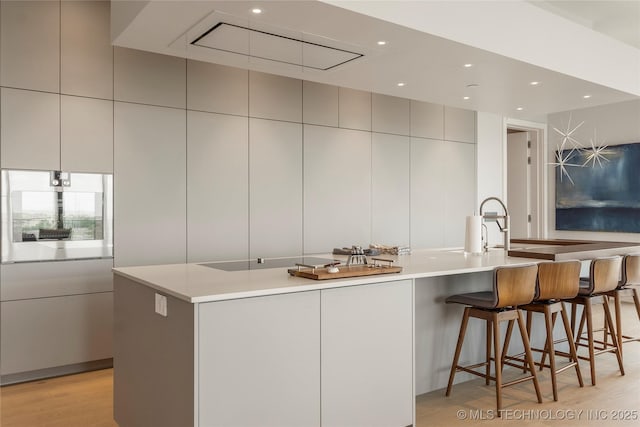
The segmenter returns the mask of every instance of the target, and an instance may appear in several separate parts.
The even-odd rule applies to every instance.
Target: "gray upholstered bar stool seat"
[[[485,378],[486,385],[495,380],[497,407],[497,415],[501,416],[502,402],[502,388],[528,380],[533,381],[538,402],[542,403],[542,399],[523,318],[518,306],[530,303],[534,297],[537,272],[537,267],[535,264],[511,267],[498,267],[493,270],[493,291],[468,293],[450,296],[445,302],[466,305],[449,378],[446,396],[450,395],[456,371],[464,371]],[[529,368],[530,375],[503,384],[502,375],[500,322],[517,320],[520,330],[526,354],[525,359]],[[463,367],[458,364],[468,322],[470,317],[486,320],[486,361],[477,364]],[[494,361],[494,376],[491,376],[491,361]],[[485,367],[484,372],[476,371],[480,367]],[[491,357],[492,347],[492,337],[494,357]]]
[[[527,333],[531,338],[531,333],[533,313],[543,313],[546,329],[546,337],[544,349],[539,349],[532,347],[532,351],[538,351],[543,353],[539,364],[541,371],[545,366],[550,368],[554,401],[558,401],[557,381],[556,374],[571,368],[575,368],[579,386],[584,387],[572,331],[566,311],[562,300],[576,297],[579,289],[581,263],[577,261],[560,261],[556,262],[542,262],[538,264],[538,275],[535,298],[532,303],[519,307],[527,313]],[[558,313],[561,314],[569,350],[569,354],[555,349],[553,332]],[[514,322],[510,320],[505,339],[503,354],[507,354],[508,346]],[[511,364],[511,360],[517,360],[519,364],[514,366],[522,367],[524,361],[521,354],[513,357],[505,356],[505,364]],[[559,369],[556,365],[555,355],[567,356],[570,361]],[[549,354],[549,365],[545,365],[545,356]]]
[[[574,330],[577,304],[584,307],[580,323],[575,340],[576,346],[588,347],[588,357],[579,355],[579,359],[588,360],[590,364],[591,384],[596,386],[595,356],[610,352],[616,355],[621,375],[625,374],[621,354],[618,343],[619,341],[607,301],[607,293],[617,288],[621,272],[622,257],[617,256],[592,259],[590,266],[590,274],[588,279],[581,279],[579,292],[578,296],[570,300],[572,307],[572,318],[571,325]],[[592,307],[594,303],[603,303],[605,327],[605,336],[603,341],[599,341],[594,338]],[[581,343],[585,321],[587,328],[587,344]],[[612,338],[612,343],[608,343],[607,332]]]
[[[615,290],[607,292],[606,295],[613,298],[614,302],[616,322],[616,328],[618,339],[618,345],[620,349],[621,355],[623,355],[623,348],[622,344],[626,342],[636,341],[640,341],[640,337],[636,337],[623,335],[622,327],[621,306],[621,299],[625,297],[632,297],[634,302],[639,321],[640,319],[640,299],[639,295],[640,285],[640,254],[632,254],[624,256],[622,264],[622,279]]]

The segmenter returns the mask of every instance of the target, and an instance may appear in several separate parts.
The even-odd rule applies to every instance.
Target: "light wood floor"
[[[620,376],[614,356],[609,354],[597,357],[597,386],[590,386],[589,368],[586,362],[581,362],[585,385],[581,390],[578,386],[574,371],[566,371],[559,376],[559,402],[553,402],[547,369],[541,375],[541,387],[544,400],[543,404],[537,404],[531,381],[503,390],[504,416],[502,421],[494,421],[492,411],[495,407],[494,386],[485,386],[482,378],[454,386],[451,398],[444,397],[444,389],[417,396],[417,427],[486,425],[498,423],[502,427],[520,426],[523,422],[529,425],[566,427],[575,426],[613,426],[640,425],[640,342],[624,344],[624,358],[625,376]],[[112,368],[98,371],[9,386],[0,388],[0,427],[116,427],[113,417],[113,373]],[[640,336],[640,325],[632,305],[623,303],[625,331]],[[613,419],[621,415],[632,419],[626,420]]]

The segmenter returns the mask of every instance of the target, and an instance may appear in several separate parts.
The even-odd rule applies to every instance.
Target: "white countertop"
[[[324,289],[407,279],[489,271],[498,266],[527,264],[541,260],[505,256],[506,252],[502,250],[492,250],[481,255],[466,254],[460,249],[442,249],[440,250],[416,250],[410,255],[393,256],[385,255],[380,257],[397,260],[394,265],[403,267],[403,271],[399,273],[320,281],[290,276],[285,268],[276,268],[241,271],[224,271],[196,264],[177,264],[113,268],[114,273],[126,277],[169,295],[191,303],[209,302],[268,295]],[[345,256],[327,254],[320,254],[312,256],[337,259],[347,261]]]

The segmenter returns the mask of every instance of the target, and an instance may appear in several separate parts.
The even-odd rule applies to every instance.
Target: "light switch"
[[[166,317],[167,315],[167,297],[156,293],[155,296],[155,312],[160,315]]]

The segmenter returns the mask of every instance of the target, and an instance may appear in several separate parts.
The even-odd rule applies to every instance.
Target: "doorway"
[[[510,215],[511,239],[525,238],[536,239],[545,238],[544,191],[544,176],[542,166],[544,162],[544,125],[537,126],[533,125],[506,123],[506,183],[507,205]]]

